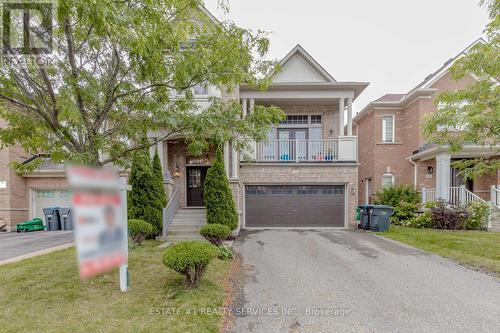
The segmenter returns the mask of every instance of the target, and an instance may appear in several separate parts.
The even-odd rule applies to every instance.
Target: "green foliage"
[[[225,225],[213,223],[211,224],[205,224],[200,230],[200,234],[204,237],[211,243],[219,248],[223,244],[224,240],[230,235],[231,229]]]
[[[375,204],[381,204],[396,207],[403,202],[416,204],[420,203],[420,197],[417,191],[412,187],[408,185],[402,185],[398,186],[385,186],[376,192],[375,197]]]
[[[167,248],[163,256],[163,263],[169,268],[185,276],[186,278],[185,282],[188,287],[196,287],[200,281],[208,265],[219,254],[217,247],[203,241],[184,241]]]
[[[487,226],[489,217],[490,209],[489,205],[485,203],[481,202],[469,202],[467,205],[468,217],[465,226],[466,229],[471,230],[478,230],[483,229]]]
[[[259,106],[254,114],[240,120],[241,105],[234,101],[224,102],[214,97],[208,110],[201,111],[194,98],[193,89],[196,85],[206,84],[229,92],[243,82],[259,89],[268,87],[279,64],[274,60],[266,60],[269,44],[267,34],[259,30],[255,32],[237,26],[231,21],[216,23],[200,9],[202,0],[126,1],[59,0],[52,28],[54,49],[47,67],[40,67],[37,62],[25,61],[4,62],[0,70],[0,115],[8,124],[0,130],[0,145],[20,144],[30,154],[47,154],[54,162],[69,161],[100,165],[112,164],[128,167],[135,151],[154,145],[157,140],[163,140],[182,132],[190,143],[189,148],[193,154],[198,154],[214,139],[234,140],[240,146],[251,137],[261,138],[283,115],[279,108]],[[15,165],[20,172],[35,168],[39,161]],[[162,134],[154,140],[147,137],[148,132],[161,130]],[[7,54],[15,52],[6,48]]]
[[[146,238],[148,236],[152,234],[153,234],[154,230],[153,226],[150,224],[142,220],[136,219],[129,219],[128,222],[128,232],[134,243],[141,245]]]
[[[159,156],[157,149],[156,151],[153,160],[152,164],[154,179],[156,195],[158,200],[159,200],[159,204],[162,208],[166,207],[168,200],[165,191],[163,183],[163,172],[160,159]]]
[[[233,250],[228,246],[227,245],[223,245],[219,247],[218,248],[219,252],[218,255],[219,259],[223,260],[232,259],[234,256]]]
[[[212,167],[208,170],[204,185],[204,195],[207,214],[207,222],[210,224],[221,224],[226,226],[233,230],[238,226],[238,217],[228,180],[225,171],[221,148],[218,146]]]
[[[424,208],[430,209],[437,206],[439,204],[439,200],[435,200],[433,201],[429,201],[424,204]]]
[[[435,207],[431,208],[431,217],[435,228],[440,229],[446,229],[453,230],[464,229],[468,218],[468,213],[466,207],[461,205],[451,205],[447,204],[444,200],[440,200]]]
[[[418,214],[414,217],[407,220],[401,222],[401,225],[408,227],[419,228],[433,228],[434,226],[431,216],[430,212],[428,211],[427,211],[421,214]]]
[[[154,234],[158,234],[162,227],[162,207],[155,191],[155,183],[149,155],[143,150],[135,152],[134,156],[129,180],[129,184],[132,186],[132,190],[128,194],[128,215],[129,219],[141,219],[151,224],[154,228]]]
[[[487,27],[488,42],[475,45],[466,56],[458,60],[451,68],[451,77],[458,81],[467,76],[472,76],[478,79],[463,89],[443,92],[436,98],[437,111],[428,115],[425,120],[423,131],[428,140],[434,143],[449,145],[451,152],[456,152],[461,150],[465,144],[471,143],[492,148],[491,154],[476,159],[453,162],[452,166],[458,169],[463,177],[474,179],[480,175],[494,173],[500,169],[500,161],[494,157],[499,152],[495,146],[500,144],[500,92],[500,87],[498,83],[500,79],[500,0],[482,0],[480,4],[487,5],[492,20]]]
[[[404,221],[409,220],[415,217],[415,213],[418,209],[418,205],[419,204],[402,201],[397,204],[394,208],[393,214],[392,214],[391,218],[391,222],[395,224],[402,224]]]

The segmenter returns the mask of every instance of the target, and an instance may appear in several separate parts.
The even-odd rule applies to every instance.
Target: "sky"
[[[206,7],[219,19],[230,19],[241,27],[270,32],[270,45],[269,59],[282,59],[295,45],[300,44],[338,81],[353,81],[370,82],[370,85],[353,104],[354,111],[358,112],[370,102],[387,93],[406,93],[422,81],[429,74],[434,72],[445,62],[459,53],[478,38],[483,37],[483,30],[488,21],[487,9],[478,6],[479,0],[312,0],[305,1],[291,0],[229,0],[229,13],[227,14],[217,8],[217,0],[205,0]]]

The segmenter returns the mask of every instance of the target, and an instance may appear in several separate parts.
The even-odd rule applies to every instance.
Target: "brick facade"
[[[442,91],[461,89],[475,81],[469,75],[458,81],[453,80],[448,72],[428,87],[437,91],[426,96],[416,97],[403,104],[394,103],[390,104],[371,104],[364,110],[362,115],[355,117],[358,126],[359,154],[359,182],[365,182],[368,177],[372,179],[371,195],[382,187],[382,178],[384,174],[393,174],[395,185],[408,184],[414,184],[414,166],[408,159],[415,151],[426,142],[421,126],[427,114],[436,111],[435,99]],[[428,167],[432,166],[435,170],[436,165],[435,159],[424,161],[417,161],[417,189],[420,190],[424,187],[429,188],[435,188],[435,175],[428,174]],[[385,114],[395,116],[395,139],[393,143],[382,143],[382,118]],[[363,187],[358,194],[359,202],[365,202],[365,192]]]

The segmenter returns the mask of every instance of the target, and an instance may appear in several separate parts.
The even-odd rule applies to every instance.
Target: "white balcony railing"
[[[257,162],[327,162],[350,161],[356,161],[357,151],[356,137],[347,137],[347,139],[342,139],[340,143],[340,150],[341,154],[339,157],[339,139],[303,140],[272,140],[264,142],[253,143],[250,154],[250,158]]]

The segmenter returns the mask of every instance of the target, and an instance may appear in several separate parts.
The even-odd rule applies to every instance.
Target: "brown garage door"
[[[277,185],[257,186],[253,185],[251,186],[246,186],[246,227],[344,227],[345,185]]]

